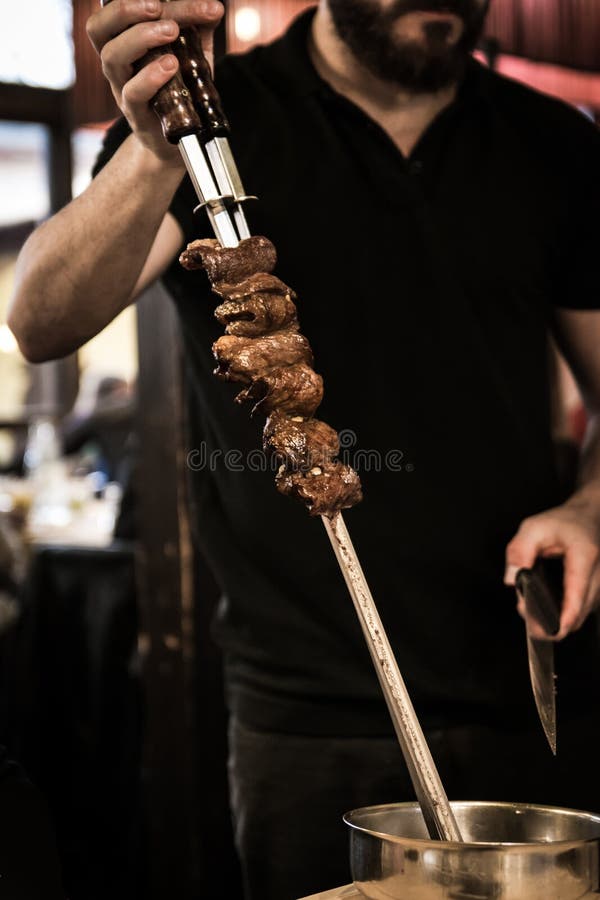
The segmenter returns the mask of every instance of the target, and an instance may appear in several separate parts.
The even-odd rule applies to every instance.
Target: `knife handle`
[[[213,81],[211,70],[203,51],[200,33],[196,28],[190,27],[182,30],[172,47],[179,61],[183,80],[191,95],[192,101],[201,123],[200,138],[205,141],[229,134],[230,129],[228,121],[223,110],[221,99]]]
[[[177,144],[181,138],[191,134],[200,134],[203,129],[202,123],[194,106],[191,94],[179,70],[157,93],[151,102],[152,107],[159,118],[164,136],[169,143]],[[173,53],[177,56],[175,46],[171,44],[163,47],[151,49],[134,66],[136,73],[148,63],[168,53]],[[106,6],[112,0],[101,0],[102,6]]]
[[[562,557],[554,557],[544,558],[540,557],[531,569],[521,568],[516,576],[516,588],[524,597],[528,611],[538,622],[548,635],[554,636],[560,632],[560,618],[562,607],[564,576],[564,566]]]

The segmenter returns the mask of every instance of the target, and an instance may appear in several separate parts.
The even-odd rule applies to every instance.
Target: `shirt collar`
[[[284,34],[273,46],[278,58],[280,67],[293,77],[296,90],[306,95],[324,90],[331,90],[326,82],[320,77],[311,60],[308,50],[309,38],[316,7],[312,7],[299,15],[292,23]]]

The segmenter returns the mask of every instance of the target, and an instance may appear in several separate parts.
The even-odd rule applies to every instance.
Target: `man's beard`
[[[387,9],[381,9],[377,0],[329,0],[329,6],[336,31],[358,61],[377,77],[415,93],[435,92],[460,80],[464,72],[470,52],[474,49],[481,34],[490,0],[483,4],[477,0],[397,0]],[[394,35],[394,27],[403,14],[411,12],[438,12],[443,11],[458,15],[463,25],[463,32],[458,41],[452,43],[448,40],[450,28],[445,20],[426,22],[423,27],[424,38],[420,41],[404,40]]]

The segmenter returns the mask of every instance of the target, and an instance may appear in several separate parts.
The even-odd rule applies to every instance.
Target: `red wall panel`
[[[600,71],[600,0],[492,0],[486,31],[488,35],[498,38],[505,52],[531,59],[563,65],[584,70]]]

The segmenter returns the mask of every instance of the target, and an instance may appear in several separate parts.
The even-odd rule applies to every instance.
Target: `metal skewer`
[[[233,197],[234,201],[232,205],[233,217],[241,240],[251,236],[241,203],[249,199],[256,199],[245,194],[242,182],[232,153],[227,138],[218,137],[206,143],[205,148],[215,174],[218,186],[224,194]]]
[[[200,143],[195,135],[189,135],[180,139],[179,146],[185,165],[200,202],[200,206],[205,206],[216,237],[220,244],[225,247],[236,247],[239,243],[239,238],[231,219],[225,203],[226,199],[215,183],[214,179]]]
[[[351,596],[362,628],[401,748],[430,836],[441,840],[460,842],[461,838],[460,832],[393,653],[342,515],[338,512],[332,518],[321,516]]]
[[[444,841],[461,841],[461,836],[438,773],[378,613],[370,590],[343,519],[339,512],[333,517],[321,516],[357,613],[367,644],[430,836]],[[197,153],[202,151],[196,137],[180,140],[180,146],[193,182],[208,211],[217,238],[224,247],[237,247],[239,242],[229,211],[223,204],[218,188],[225,189],[240,179],[228,143],[218,138],[206,144],[204,149],[212,163],[219,185],[214,183],[207,166],[203,165]],[[241,238],[251,236],[239,205],[232,211]],[[219,150],[216,165],[214,157],[218,146]],[[188,141],[193,142],[187,152]],[[240,229],[240,216],[244,223]]]
[[[456,842],[461,841],[460,832],[392,650],[341,513],[338,512],[333,518],[322,516],[322,520],[330,540],[357,613],[375,668],[428,831],[432,838]],[[216,237],[224,247],[237,247],[239,242],[228,210],[212,207],[210,201],[205,201]]]
[[[396,661],[341,513],[333,517],[321,516],[356,610],[424,818],[429,833],[432,838],[448,841],[461,841],[460,832]],[[202,147],[194,135],[180,140],[179,145],[187,168],[202,205],[206,206],[217,240],[225,247],[237,247],[241,238],[249,237],[250,233],[239,203],[232,210],[233,222],[223,194],[230,189],[234,197],[236,180],[241,185],[233,157],[226,141],[218,138]],[[204,157],[204,151],[211,162],[216,182]]]
[[[165,138],[179,147],[188,172],[202,206],[206,208],[216,238],[223,247],[237,247],[241,240],[251,236],[241,205],[247,198],[226,136],[229,128],[198,37],[192,28],[183,31],[172,48],[180,61],[180,71],[158,92],[152,104],[161,121]],[[461,841],[460,833],[379,616],[372,596],[341,514],[322,516],[323,521],[354,604],[384,695],[430,836],[444,841]],[[155,58],[167,51],[163,49],[150,52],[146,58]],[[105,6],[111,0],[100,0]]]
[[[355,607],[374,665],[429,834],[433,838],[448,841],[461,841],[460,832],[392,650],[341,512],[330,518],[326,516],[321,517]],[[234,247],[239,243],[230,219],[228,227],[217,231],[216,215],[210,218],[218,240],[223,246]],[[219,229],[230,212],[226,211],[217,214],[223,218],[219,223]],[[225,235],[233,237],[226,243]]]

